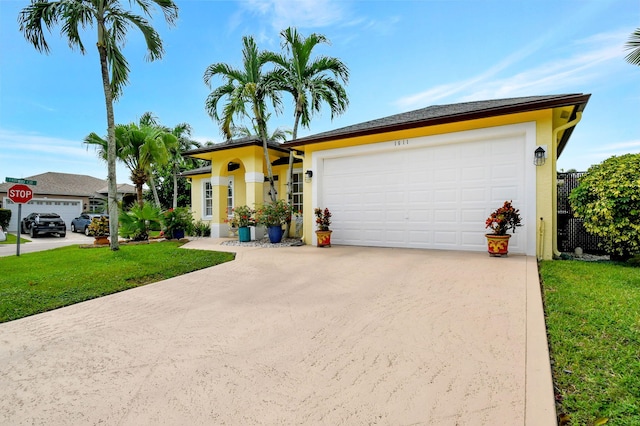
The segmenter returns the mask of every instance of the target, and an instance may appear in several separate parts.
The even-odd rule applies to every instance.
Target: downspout
[[[295,159],[299,159],[303,161],[304,161],[304,155],[297,154],[295,149],[291,149],[291,151],[290,151],[292,155]],[[304,226],[302,227],[303,231],[302,235],[300,236],[300,240],[303,241],[304,241]]]
[[[558,127],[553,130],[553,141],[557,150],[559,141],[558,140],[560,132],[572,127],[576,126],[581,120],[582,116],[582,112],[576,112],[576,118]],[[552,205],[556,207],[554,207],[555,212],[553,213],[557,216],[557,186],[555,186],[553,191],[552,191],[554,199]],[[556,235],[555,242],[552,247],[553,249],[553,256],[557,258],[561,255],[557,247],[557,237]],[[557,233],[557,218],[553,222],[553,227],[552,231]],[[557,176],[554,180],[554,182],[557,180]]]

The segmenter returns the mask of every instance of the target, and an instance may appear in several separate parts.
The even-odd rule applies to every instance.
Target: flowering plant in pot
[[[508,254],[508,243],[511,235],[507,233],[511,229],[514,233],[517,226],[521,226],[521,217],[518,210],[512,206],[512,201],[505,201],[503,205],[490,214],[485,223],[485,228],[491,229],[492,233],[486,235],[488,243],[488,252],[493,256],[500,256]]]
[[[329,228],[331,224],[331,220],[332,214],[328,208],[320,209],[322,208],[314,208],[314,214],[316,218],[316,224],[317,228],[316,232],[317,240],[317,247],[331,247],[331,240],[330,240],[332,231]]]
[[[109,221],[108,217],[104,216],[94,217],[91,222],[88,226],[88,230],[89,234],[95,237],[95,244],[108,244],[109,242],[108,238],[109,234]]]
[[[252,209],[245,205],[232,209],[232,218],[228,220],[229,224],[234,228],[238,228],[238,233],[239,241],[246,242],[251,240],[251,233],[249,227],[256,225],[256,221],[254,217],[255,212]]]
[[[255,219],[258,224],[266,226],[268,228],[269,238],[272,243],[277,243],[281,241],[283,231],[281,226],[285,224],[290,220],[291,212],[289,204],[284,200],[276,200],[278,201],[263,204],[256,209],[255,215]]]

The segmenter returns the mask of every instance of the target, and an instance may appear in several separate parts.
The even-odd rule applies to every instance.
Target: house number
[[[405,139],[401,140],[398,140],[394,141],[394,146],[398,146],[407,145],[409,144],[409,140]]]

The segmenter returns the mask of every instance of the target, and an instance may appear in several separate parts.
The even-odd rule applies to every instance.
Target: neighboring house
[[[486,251],[485,222],[488,215],[508,199],[522,212],[523,224],[510,240],[509,251],[549,259],[557,252],[556,162],[566,145],[590,97],[586,94],[567,94],[493,100],[436,106],[399,114],[298,139],[281,145],[272,144],[269,151],[274,173],[278,178],[278,198],[286,197],[286,162],[289,150],[294,150],[301,161],[295,165],[294,190],[304,217],[304,242],[315,243],[313,209],[328,207],[332,213],[332,243],[345,245]],[[233,206],[244,204],[251,206],[267,200],[266,167],[260,140],[243,139],[189,151],[185,155],[211,161],[211,166],[184,173],[192,179],[192,205],[196,218],[211,222],[213,237],[226,236],[228,231],[225,221]],[[534,166],[534,152],[540,147],[544,149],[545,161],[543,165]]]
[[[29,187],[33,190],[33,199],[22,207],[21,214],[22,218],[33,212],[52,213],[57,213],[63,218],[69,230],[72,219],[80,215],[83,211],[96,212],[101,212],[105,210],[107,195],[107,181],[90,176],[62,173],[48,172],[41,174],[27,177],[24,179],[36,181],[37,185]],[[12,210],[11,220],[9,226],[10,231],[17,231],[17,205],[7,198],[7,191],[14,183],[1,183],[0,188],[0,200],[4,208]],[[122,184],[118,186],[118,197],[120,201],[130,202],[132,196],[135,201],[135,189],[132,185]]]

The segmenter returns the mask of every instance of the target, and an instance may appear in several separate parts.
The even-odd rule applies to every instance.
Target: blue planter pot
[[[238,229],[238,233],[239,241],[242,242],[249,242],[251,239],[251,231],[249,227],[241,227]]]
[[[180,239],[184,238],[185,232],[183,229],[176,229],[174,230],[173,231],[173,236],[172,234],[173,239]]]
[[[268,233],[269,239],[271,243],[279,243],[282,239],[283,234],[283,230],[281,226],[279,225],[277,226],[269,226],[268,229]]]

